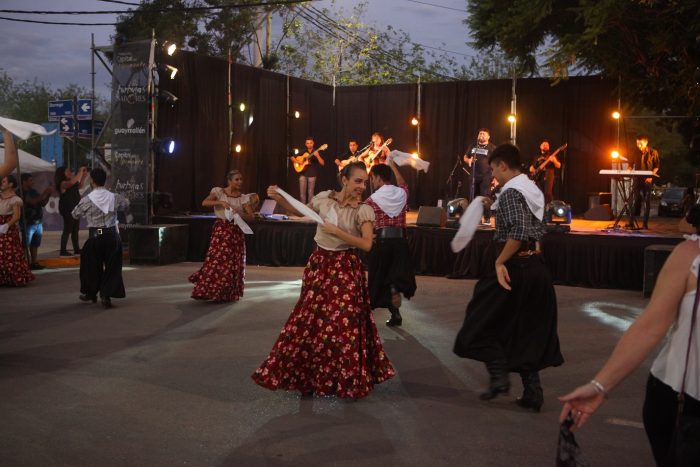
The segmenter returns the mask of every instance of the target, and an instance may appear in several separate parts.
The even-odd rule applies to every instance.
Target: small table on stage
[[[627,227],[633,230],[638,230],[639,228],[636,223],[635,217],[633,212],[634,190],[636,186],[636,180],[654,176],[653,172],[649,170],[603,169],[599,171],[599,175],[610,175],[616,182],[616,190],[623,202],[623,206],[618,214],[611,229],[620,229],[619,224],[626,212],[628,216],[628,222]],[[626,189],[624,182],[626,178],[632,181],[629,190]]]

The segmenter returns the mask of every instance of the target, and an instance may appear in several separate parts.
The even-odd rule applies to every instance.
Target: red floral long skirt
[[[20,237],[20,232],[16,223],[9,228],[6,234],[0,236],[0,285],[15,286],[23,286],[36,278],[30,269],[23,250]],[[10,221],[12,217],[11,215],[0,215],[0,225]]]
[[[371,310],[364,268],[358,255],[353,250],[339,251],[329,251],[318,248],[310,257],[304,272],[300,298],[282,330],[269,356],[251,377],[258,384],[271,390],[282,389],[299,391],[306,394],[333,395],[340,397],[361,398],[368,395],[374,385],[394,377],[395,372],[385,353],[377,332]]]
[[[244,233],[235,223],[217,219],[214,224],[209,247],[204,263],[200,269],[189,277],[189,281],[195,284],[191,297],[197,299],[207,299],[220,302],[238,301],[243,295],[244,288],[246,250]]]

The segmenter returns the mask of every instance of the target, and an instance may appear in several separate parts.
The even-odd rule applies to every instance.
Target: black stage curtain
[[[156,191],[173,193],[173,208],[180,211],[201,211],[201,201],[213,186],[222,184],[226,171],[235,166],[243,171],[246,191],[263,195],[267,186],[276,183],[298,196],[297,177],[287,159],[295,147],[303,152],[304,139],[311,135],[319,146],[325,143],[330,146],[323,154],[326,162],[317,181],[317,191],[337,187],[337,170],[332,160],[346,151],[348,138],[356,138],[361,146],[368,142],[374,130],[394,139],[392,147],[409,153],[417,149],[417,129],[410,124],[410,119],[417,114],[417,84],[332,87],[238,64],[233,65],[233,141],[244,146],[241,154],[231,154],[228,147],[228,113],[226,87],[228,65],[226,61],[184,52],[177,55],[178,79],[160,83],[180,98],[175,107],[159,106],[158,136],[177,138],[179,145],[176,155],[156,158]],[[609,178],[598,175],[598,170],[610,166],[609,155],[614,143],[614,123],[609,115],[615,105],[614,82],[596,77],[573,77],[554,85],[548,79],[522,79],[517,81],[518,115],[517,141],[527,163],[536,154],[541,139],[548,138],[553,148],[568,142],[557,198],[571,203],[576,214],[587,210],[587,192],[610,191]],[[420,154],[432,164],[427,174],[402,167],[402,173],[410,184],[410,206],[431,205],[455,192],[456,182],[450,187],[446,183],[456,160],[474,140],[480,127],[489,127],[494,144],[509,139],[509,125],[505,119],[510,110],[511,80],[468,81],[421,84]],[[299,120],[286,114],[286,97],[289,85],[290,113],[301,112]],[[242,101],[248,106],[244,113],[237,108]]]

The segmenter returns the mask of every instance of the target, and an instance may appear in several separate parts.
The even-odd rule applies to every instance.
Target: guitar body
[[[381,156],[385,147],[392,143],[392,138],[388,138],[384,143],[384,144],[375,150],[369,150],[368,154],[366,157],[365,162],[369,171],[375,165],[386,163],[382,160]]]
[[[314,157],[312,153],[305,152],[304,154],[291,158],[293,163],[293,167],[296,173],[301,173],[311,162],[311,158]],[[328,145],[324,144],[318,148],[315,152],[320,151],[327,149]]]

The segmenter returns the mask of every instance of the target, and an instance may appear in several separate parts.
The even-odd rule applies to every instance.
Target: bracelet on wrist
[[[604,385],[595,379],[591,379],[590,383],[594,388],[597,393],[602,394],[606,399],[608,396],[608,392]]]

